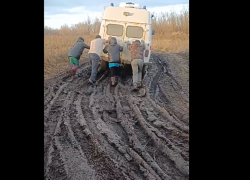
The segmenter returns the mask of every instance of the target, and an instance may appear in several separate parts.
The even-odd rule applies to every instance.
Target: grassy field
[[[83,37],[87,45],[89,45],[91,40],[99,33],[100,23],[100,19],[96,19],[92,22],[89,17],[86,21],[82,22],[71,27],[63,26],[59,29],[52,29],[48,27],[45,27],[44,32],[44,78],[47,79],[54,76],[59,73],[66,70],[68,66],[68,60],[67,56],[68,52],[75,43],[78,37]],[[182,13],[178,14],[174,12],[168,13],[161,13],[154,17],[152,23],[152,29],[156,32],[152,39],[152,51],[167,52],[184,52],[189,51],[189,9],[183,9]],[[87,55],[88,50],[84,50],[84,52],[80,60],[80,64]]]

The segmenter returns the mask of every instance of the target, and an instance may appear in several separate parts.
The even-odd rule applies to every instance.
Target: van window
[[[127,26],[126,32],[126,36],[130,38],[142,38],[143,34],[143,29],[142,27],[134,26]]]
[[[122,36],[123,34],[123,26],[122,25],[112,24],[108,24],[107,27],[107,35],[118,36]]]

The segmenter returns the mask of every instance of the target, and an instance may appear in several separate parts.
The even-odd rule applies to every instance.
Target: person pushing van
[[[90,44],[90,49],[88,53],[89,53],[89,58],[92,69],[91,71],[91,75],[88,81],[88,83],[92,85],[96,82],[96,78],[98,69],[98,64],[100,60],[101,52],[102,54],[103,44],[110,41],[103,39],[102,39],[100,35],[98,35],[97,34],[96,39],[92,40]]]
[[[130,44],[127,45],[127,47],[131,54],[131,64],[133,72],[133,89],[131,89],[135,91],[142,86],[142,74],[143,62],[145,46],[144,42],[140,43],[139,39],[138,41],[137,39],[132,45]]]
[[[68,81],[72,81],[74,78],[76,74],[76,72],[79,66],[79,60],[85,48],[88,49],[90,49],[90,47],[84,43],[84,39],[81,37],[79,37],[76,44],[72,47],[68,54],[69,62],[70,60],[69,68],[73,68],[67,71],[67,72],[71,74],[71,79]]]
[[[111,38],[108,45],[107,44],[103,50],[103,53],[108,53],[109,69],[110,69],[111,79],[111,84],[112,86],[117,84],[118,80],[119,68],[121,60],[120,59],[120,52],[124,51],[123,50],[123,47],[117,44],[117,41],[115,37],[111,37]]]

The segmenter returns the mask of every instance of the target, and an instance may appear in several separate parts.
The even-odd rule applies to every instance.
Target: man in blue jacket
[[[70,80],[71,81],[73,80],[76,74],[76,72],[79,66],[79,60],[85,48],[88,49],[90,49],[90,47],[84,43],[84,39],[81,37],[79,37],[76,44],[73,47],[69,52],[68,55],[68,57],[70,61],[70,65],[72,69],[67,72],[71,73],[71,77],[72,76]]]

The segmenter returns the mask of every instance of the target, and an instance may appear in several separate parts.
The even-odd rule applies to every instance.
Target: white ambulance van
[[[146,48],[144,55],[144,63],[148,63],[150,58],[151,52],[152,36],[151,19],[152,17],[150,13],[146,8],[146,6],[140,7],[139,4],[131,3],[132,2],[127,3],[121,2],[119,7],[115,7],[112,2],[109,7],[106,7],[102,18],[99,34],[102,38],[107,39],[109,36],[116,37],[117,43],[123,47],[123,51],[121,54],[121,65],[127,64],[131,64],[131,55],[127,48],[127,43],[132,43],[136,40],[144,41]],[[102,60],[108,61],[108,55],[103,53],[101,56]]]

